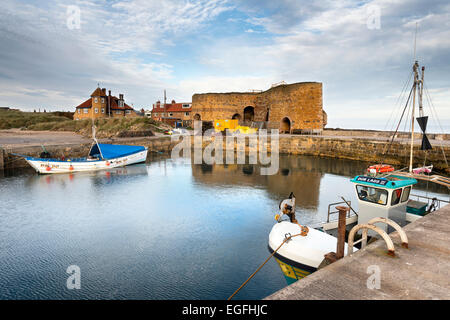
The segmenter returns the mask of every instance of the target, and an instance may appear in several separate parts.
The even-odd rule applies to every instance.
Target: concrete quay
[[[429,300],[433,299],[444,300],[450,299],[450,204],[404,227],[409,241],[409,249],[402,248],[400,238],[397,232],[391,233],[390,235],[395,245],[395,257],[388,256],[384,240],[379,240],[358,251],[335,262],[300,280],[289,286],[284,288],[265,298],[269,300],[409,300]],[[375,270],[379,270],[380,281],[378,289],[371,284],[366,284],[373,279]]]

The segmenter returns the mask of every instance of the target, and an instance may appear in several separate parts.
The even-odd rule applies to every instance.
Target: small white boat
[[[413,185],[417,184],[417,180],[413,178],[394,175],[390,175],[385,177],[357,176],[350,180],[355,186],[355,190],[358,202],[359,211],[355,212],[351,206],[351,202],[346,200],[329,205],[327,221],[306,227],[299,224],[295,216],[295,198],[291,192],[289,198],[282,201],[280,205],[280,213],[275,216],[277,223],[273,226],[269,236],[268,246],[271,253],[276,252],[274,256],[282,271],[289,285],[290,284],[316,271],[327,253],[335,252],[337,248],[338,220],[329,218],[338,211],[330,211],[331,206],[342,205],[350,207],[345,223],[347,232],[358,224],[367,224],[375,218],[386,218],[396,223],[401,227],[422,217],[433,210],[441,207],[441,202],[447,204],[446,200],[415,195],[411,193]],[[387,234],[395,230],[386,224],[376,226]],[[369,237],[377,237],[376,233],[370,230],[368,232]],[[427,202],[409,199],[411,196],[426,200]],[[343,255],[347,255],[347,244],[345,244]],[[288,221],[281,220],[284,215],[289,217]]]
[[[319,266],[322,262],[326,254],[335,251],[337,246],[337,238],[324,232],[317,230],[313,228],[309,228],[309,233],[305,236],[299,236],[291,239],[280,248],[274,255],[274,256],[282,271],[289,285],[290,284],[304,277],[317,270]],[[280,246],[285,239],[286,235],[294,235],[301,232],[299,225],[286,221],[282,221],[273,227],[269,235],[269,251],[272,253]],[[345,254],[347,254],[347,244],[345,244]]]
[[[268,247],[271,254],[275,251],[274,257],[279,265],[288,284],[290,284],[316,271],[324,259],[325,254],[336,251],[337,243],[337,238],[321,230],[302,226],[295,220],[295,196],[291,193],[288,199],[283,200],[280,205],[280,213],[275,217],[277,222],[273,227],[269,235],[269,240]],[[282,221],[283,214],[289,216],[290,221]],[[343,251],[347,254],[347,243]],[[287,241],[283,243],[289,236],[294,236]]]
[[[94,171],[120,167],[143,162],[146,161],[148,149],[143,146],[122,145],[104,144],[100,144],[96,141],[92,146],[87,157],[70,159],[44,158],[38,158],[26,156],[23,156],[28,163],[40,174],[65,173],[87,171]]]

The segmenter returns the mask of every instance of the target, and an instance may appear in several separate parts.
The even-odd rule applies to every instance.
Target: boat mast
[[[414,130],[415,110],[415,103],[416,91],[417,85],[419,81],[418,76],[418,61],[415,61],[414,65],[413,66],[414,77],[413,92],[413,103],[412,107],[411,126],[411,138],[410,155],[409,172],[412,173],[413,161],[413,152],[414,134]]]
[[[425,116],[423,114],[423,98],[422,100],[423,95],[424,79],[424,72],[425,68],[426,67],[422,66],[421,71],[421,79],[419,85],[419,116],[421,117]]]
[[[91,150],[94,145],[97,145],[98,149],[100,153],[101,158],[103,159],[103,157],[102,152],[98,143],[98,141],[96,137],[96,127],[92,118],[92,134],[94,142],[92,146],[91,145]],[[89,152],[90,154],[90,151]]]
[[[413,66],[414,77],[413,92],[413,103],[412,107],[411,124],[411,138],[410,155],[409,172],[412,173],[413,161],[413,154],[414,132],[414,125],[415,105],[416,89],[418,81],[418,61],[416,60],[416,49],[417,33],[417,29],[418,25],[416,21],[416,26],[414,42],[414,57],[415,62]]]

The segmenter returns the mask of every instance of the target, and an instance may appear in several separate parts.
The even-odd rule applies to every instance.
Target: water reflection
[[[100,186],[114,183],[116,181],[123,179],[129,179],[134,176],[147,176],[148,173],[146,164],[137,164],[130,166],[110,169],[106,170],[88,172],[66,173],[46,175],[31,174],[26,180],[25,185],[29,187],[56,185],[62,188],[65,188],[71,184],[75,184],[79,180],[88,180],[94,186]]]
[[[280,200],[293,191],[297,197],[298,217],[303,224],[325,221],[328,203],[339,201],[339,194],[354,200],[354,188],[348,178],[364,171],[368,164],[359,162],[299,156],[280,156],[280,170],[273,176],[260,176],[259,165],[199,165],[187,164],[159,155],[151,157],[150,163],[96,172],[54,175],[37,175],[33,170],[17,171],[0,179],[0,299],[107,299],[226,299],[267,257],[267,241]],[[272,259],[239,294],[236,299],[260,299],[285,286],[285,279]],[[70,291],[65,288],[66,268],[73,263],[79,265],[82,271],[82,290]]]
[[[342,175],[350,177],[363,171],[366,166],[364,163],[356,163],[351,161],[331,159],[323,159],[312,157],[280,155],[279,168],[277,174],[264,176],[260,174],[260,165],[244,164],[212,165],[205,164],[197,165],[191,164],[192,175],[197,182],[207,185],[218,186],[250,186],[266,190],[268,197],[279,200],[284,198],[292,192],[296,195],[297,200],[297,204],[304,208],[317,209],[322,177],[327,173],[338,175]]]

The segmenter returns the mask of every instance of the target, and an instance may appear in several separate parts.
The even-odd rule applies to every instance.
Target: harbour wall
[[[405,142],[396,142],[389,146],[388,139],[359,138],[324,136],[310,136],[280,135],[279,140],[279,150],[281,154],[305,155],[364,161],[375,163],[386,163],[394,165],[398,170],[409,162],[409,145]],[[143,145],[149,148],[149,156],[153,153],[169,153],[180,141],[172,140],[170,136],[111,139],[100,140],[101,143]],[[442,172],[449,173],[445,159],[450,159],[450,144],[436,146],[427,152],[419,150],[419,140],[414,147],[414,166],[432,163],[435,169]],[[0,150],[0,168],[9,169],[28,167],[28,164],[23,160],[12,153],[34,156],[38,156],[42,151],[41,146],[17,147]],[[63,156],[67,158],[85,156],[92,144],[86,144],[70,144],[46,145],[45,148],[53,155],[57,157]],[[258,146],[253,148],[247,137],[244,145],[239,145],[236,140],[230,145],[228,150],[232,152],[245,147],[246,153],[258,151]],[[203,149],[216,138],[203,139],[200,145],[194,143],[195,138],[191,137],[191,146]],[[271,152],[271,141],[269,137],[264,143],[268,152]],[[227,151],[227,146],[224,138],[223,149]]]

